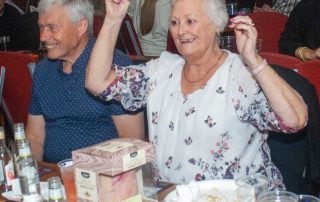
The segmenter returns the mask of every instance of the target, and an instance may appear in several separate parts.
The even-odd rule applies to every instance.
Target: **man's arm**
[[[114,116],[112,117],[117,130],[118,134],[120,138],[132,138],[144,140],[145,139],[144,120],[144,115],[143,111],[133,115],[124,115]]]
[[[44,119],[42,115],[30,115],[29,113],[26,128],[26,132],[27,138],[30,142],[31,150],[33,156],[35,160],[40,161],[44,160],[43,159],[43,146],[45,135],[45,123]]]

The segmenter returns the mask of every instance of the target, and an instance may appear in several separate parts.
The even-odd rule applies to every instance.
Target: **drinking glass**
[[[224,49],[228,50],[232,52],[236,52],[236,41],[235,36],[231,35],[226,35],[228,36],[221,36],[220,39],[220,46],[223,50]]]
[[[0,36],[0,50],[3,51],[7,51],[8,47],[9,49],[10,36]]]
[[[260,202],[298,202],[298,196],[295,194],[291,192],[285,191],[271,191],[264,193],[259,196],[257,201]]]
[[[309,195],[299,195],[298,198],[299,198],[298,202],[320,202],[320,199],[317,197]]]
[[[242,8],[238,11],[238,15],[244,15],[242,16],[250,14],[252,12],[250,8]]]
[[[227,12],[229,16],[229,18],[232,18],[236,16],[238,12],[238,7],[236,2],[231,2],[233,3],[228,3],[226,4]]]
[[[249,175],[241,177],[237,179],[236,178],[237,191],[238,200],[242,202],[252,202],[256,201],[257,197],[258,197],[263,193],[267,192],[268,190],[268,179],[265,177],[261,175],[257,174],[252,174],[254,175]]]
[[[256,50],[257,52],[261,52],[262,48],[262,44],[263,46],[262,42],[263,42],[261,38],[258,38],[256,42]]]
[[[66,194],[67,201],[70,202],[76,202],[77,200],[75,186],[75,182],[73,168],[73,161],[70,157],[70,159],[66,159],[59,162],[58,163],[59,169],[60,167],[60,172],[64,186]]]

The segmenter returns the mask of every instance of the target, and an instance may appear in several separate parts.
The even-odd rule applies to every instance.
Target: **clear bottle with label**
[[[64,202],[66,201],[63,196],[62,186],[60,177],[55,176],[48,179],[48,198],[49,202]]]
[[[25,195],[40,195],[40,184],[38,171],[37,162],[32,158],[31,153],[29,142],[27,139],[23,139],[18,142],[19,155],[18,164],[18,173],[21,189],[22,194]]]
[[[14,141],[12,146],[11,147],[13,155],[13,159],[15,163],[18,161],[19,154],[18,149],[18,142],[21,140],[26,139],[24,125],[23,123],[15,123],[14,126]]]
[[[12,157],[15,171],[16,177],[19,177],[17,176],[18,168],[19,150],[18,147],[19,141],[26,139],[24,125],[23,123],[15,123],[14,126],[14,141],[12,145],[11,146]]]
[[[3,127],[0,127],[0,176],[1,190],[4,191],[8,191],[12,189],[12,182],[15,178],[14,169],[12,158],[10,151],[7,147],[5,141],[5,135]]]

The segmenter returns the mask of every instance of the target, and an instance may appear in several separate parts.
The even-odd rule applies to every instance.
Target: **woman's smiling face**
[[[171,18],[171,26],[170,30],[176,46],[180,54],[185,57],[191,56],[202,55],[210,49],[212,50],[215,45],[214,41],[216,34],[216,28],[208,17],[203,0],[177,0],[173,6]]]

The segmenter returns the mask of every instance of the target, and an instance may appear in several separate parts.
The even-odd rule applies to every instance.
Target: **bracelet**
[[[298,50],[299,55],[301,60],[304,61],[306,61],[307,60],[304,55],[303,50],[307,48],[308,47],[300,47]]]
[[[267,65],[267,62],[265,58],[261,63],[262,64],[260,64],[255,68],[251,71],[251,72],[254,77],[258,75],[258,74],[262,72]]]

